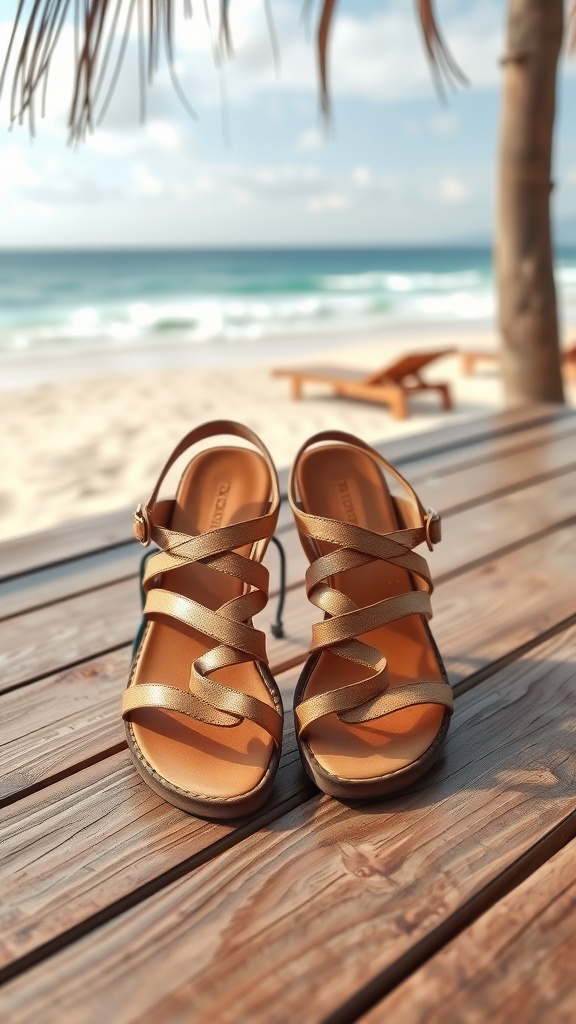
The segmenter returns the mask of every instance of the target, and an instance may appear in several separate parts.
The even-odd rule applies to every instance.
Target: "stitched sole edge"
[[[244,795],[227,799],[219,799],[185,793],[185,791],[174,787],[150,767],[144,759],[134,739],[129,721],[124,725],[129,750],[135,767],[150,789],[164,800],[183,811],[203,819],[214,821],[241,819],[253,814],[263,806],[272,790],[280,758],[280,749],[275,750],[262,781],[257,788]]]
[[[298,739],[298,746],[302,762],[307,774],[319,789],[328,795],[346,801],[362,800],[392,796],[406,789],[425,775],[440,758],[450,723],[451,715],[446,715],[435,740],[420,758],[398,771],[377,778],[366,780],[351,780],[341,779],[328,773],[323,769],[305,744]]]

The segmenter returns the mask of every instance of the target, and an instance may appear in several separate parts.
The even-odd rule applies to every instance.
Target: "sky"
[[[231,4],[234,55],[219,69],[214,62],[214,29],[206,22],[203,0],[192,0],[193,20],[178,19],[176,71],[198,119],[192,119],[174,93],[164,64],[147,95],[147,121],[140,123],[135,32],[131,38],[118,88],[102,125],[78,147],[68,146],[66,122],[73,67],[73,27],[67,25],[51,71],[46,114],[32,140],[26,125],[9,127],[9,89],[0,101],[0,247],[327,245],[377,245],[487,241],[492,233],[504,10],[503,0],[437,0],[438,16],[451,51],[471,83],[442,104],[434,90],[411,0],[340,0],[331,41],[329,66],[333,109],[329,127],[320,117],[314,35],[302,21],[303,0],[269,0],[280,45],[280,68],[275,65],[263,0],[237,0]],[[555,146],[554,205],[557,222],[576,217],[576,59],[563,57],[559,81],[559,112]],[[17,0],[0,0],[0,54],[3,58]]]

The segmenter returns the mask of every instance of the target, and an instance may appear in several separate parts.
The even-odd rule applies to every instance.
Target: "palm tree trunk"
[[[551,164],[555,101],[556,72],[563,32],[563,0],[508,0],[507,51],[504,61],[499,178],[499,212],[496,248],[503,375],[506,400],[512,404],[534,401],[563,401],[557,310],[554,280],[550,217]]]

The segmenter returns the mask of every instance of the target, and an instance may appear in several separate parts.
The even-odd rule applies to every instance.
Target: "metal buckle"
[[[151,526],[149,516],[149,510],[144,506],[139,503],[133,515],[133,529],[136,539],[145,547],[149,546],[151,542]]]
[[[425,518],[425,536],[427,545],[429,550],[433,552],[434,544],[431,537],[431,523],[440,523],[441,519],[440,515],[432,508],[428,508]],[[440,535],[438,541],[440,540]]]

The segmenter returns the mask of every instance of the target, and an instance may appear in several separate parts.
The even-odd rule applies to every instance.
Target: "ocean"
[[[465,325],[469,328],[493,325],[495,307],[492,253],[486,248],[435,248],[230,250],[33,251],[0,252],[0,353],[23,358],[73,352],[187,346],[248,343],[275,338],[295,340],[372,329],[391,335],[399,329]],[[560,250],[557,257],[557,281],[564,322],[576,322],[576,250]]]

